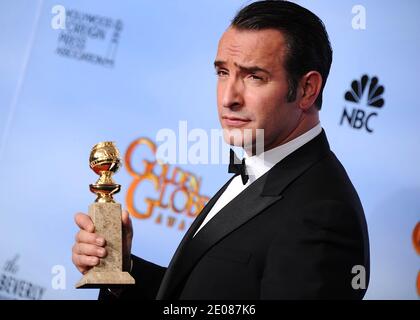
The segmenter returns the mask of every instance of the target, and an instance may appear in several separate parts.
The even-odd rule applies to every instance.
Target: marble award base
[[[76,285],[76,288],[90,288],[117,287],[123,285],[134,284],[135,280],[129,273],[122,270],[123,257],[122,246],[121,204],[115,203],[94,203],[89,206],[89,214],[95,226],[95,232],[105,238],[106,242],[107,256],[101,259],[99,264],[88,271]]]

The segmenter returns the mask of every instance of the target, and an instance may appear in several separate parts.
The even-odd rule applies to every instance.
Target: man
[[[218,112],[227,142],[242,147],[246,150],[244,165],[229,165],[237,174],[220,189],[198,216],[184,237],[168,267],[163,268],[130,254],[132,227],[127,213],[122,214],[125,233],[126,264],[136,280],[136,286],[119,290],[101,290],[99,298],[189,299],[362,299],[366,290],[365,286],[355,286],[353,267],[364,268],[367,277],[360,282],[369,282],[369,248],[366,222],[359,198],[343,167],[329,148],[326,135],[320,125],[318,113],[322,105],[322,92],[328,76],[332,58],[332,52],[326,31],[320,19],[308,10],[287,1],[259,1],[251,4],[240,11],[220,40],[215,65],[218,76]],[[76,222],[82,230],[78,233],[73,251],[73,262],[83,274],[106,255],[105,239],[95,234],[92,222],[87,215],[77,214]],[[243,133],[247,130],[264,129],[264,153],[255,153],[256,135],[248,136]]]

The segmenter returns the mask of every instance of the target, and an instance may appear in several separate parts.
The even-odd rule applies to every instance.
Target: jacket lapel
[[[179,258],[184,251],[188,242],[193,236],[211,209],[230,183],[234,177],[232,177],[225,184],[209,201],[202,210],[193,222],[181,241],[166,271],[157,295],[158,300],[166,298],[163,295],[167,290],[168,285],[171,281],[177,262],[182,261]]]
[[[263,188],[263,195],[273,195],[278,194],[288,187],[297,178],[321,159],[331,153],[329,144],[324,129],[322,132],[312,140],[307,143],[295,151],[278,163],[268,172],[269,176]]]
[[[232,179],[214,196],[196,219],[184,237],[169,266],[157,295],[157,299],[166,299],[175,298],[179,288],[194,266],[209,249],[225,237],[268,207],[283,197],[281,193],[296,179],[330,151],[324,130],[322,133],[278,163],[269,171],[253,183],[217,213],[200,231],[193,239],[192,237],[214,204],[226,188]]]

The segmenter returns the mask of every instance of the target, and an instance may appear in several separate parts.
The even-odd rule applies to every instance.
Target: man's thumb
[[[127,210],[124,210],[122,213],[122,222],[123,228],[126,233],[131,234],[132,232],[132,223]]]

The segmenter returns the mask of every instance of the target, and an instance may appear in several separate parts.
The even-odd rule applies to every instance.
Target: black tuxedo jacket
[[[318,136],[285,158],[247,188],[229,203],[201,229],[193,239],[194,234],[212,207],[231,181],[226,183],[207,204],[186,233],[168,267],[164,268],[134,256],[132,274],[136,280],[136,285],[123,291],[118,298],[159,299],[362,299],[366,289],[353,288],[352,283],[364,283],[353,279],[364,274],[352,273],[352,267],[360,265],[366,269],[366,286],[369,279],[369,247],[367,227],[362,206],[358,196],[342,165],[331,151],[324,131]],[[113,299],[112,293],[101,290],[100,299]]]

